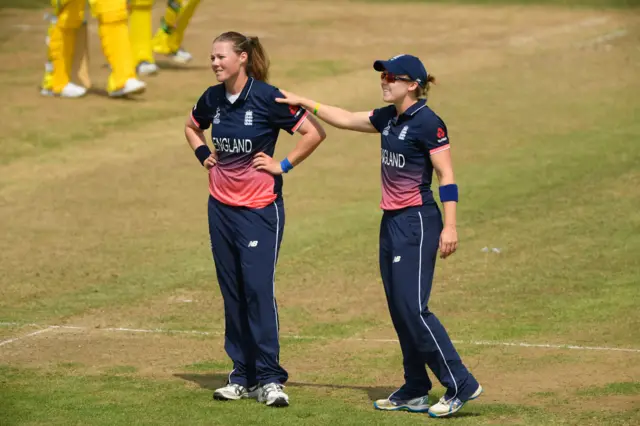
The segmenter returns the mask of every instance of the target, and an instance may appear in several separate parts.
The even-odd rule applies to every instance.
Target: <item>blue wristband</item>
[[[441,202],[449,202],[451,201],[458,202],[458,186],[455,184],[447,184],[449,185],[439,186],[439,193]]]
[[[285,157],[285,159],[281,161],[280,165],[283,172],[284,173],[288,173],[292,168],[293,170],[293,166],[288,159],[288,158]]]

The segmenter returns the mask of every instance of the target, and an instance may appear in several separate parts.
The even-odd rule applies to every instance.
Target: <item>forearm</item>
[[[294,148],[287,156],[287,158],[292,165],[295,166],[299,164],[305,160],[320,144],[324,138],[316,134],[309,133],[302,136]]]
[[[443,207],[444,215],[444,227],[451,226],[456,227],[456,223],[457,201],[447,201],[442,203]],[[438,176],[440,186],[454,185],[455,183],[453,172],[452,171],[448,173],[443,173]]]
[[[456,218],[457,202],[453,201],[443,202],[444,218],[444,227],[456,227]]]
[[[347,110],[334,106],[316,103],[315,101],[308,99],[304,99],[301,105],[310,112],[315,114],[318,118],[335,127],[342,129],[350,129],[351,127],[353,113]]]

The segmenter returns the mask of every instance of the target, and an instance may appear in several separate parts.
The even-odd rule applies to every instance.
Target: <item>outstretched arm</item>
[[[313,113],[319,118],[329,124],[337,128],[368,133],[377,133],[377,131],[371,123],[369,119],[370,112],[351,112],[341,108],[333,106],[317,103],[309,99],[299,96],[287,91],[281,90],[286,98],[277,98],[276,102],[300,106]]]

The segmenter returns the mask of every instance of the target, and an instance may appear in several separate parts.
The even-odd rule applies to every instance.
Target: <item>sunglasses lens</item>
[[[388,83],[392,83],[396,81],[395,76],[392,74],[385,71],[381,75],[381,79],[387,82]]]

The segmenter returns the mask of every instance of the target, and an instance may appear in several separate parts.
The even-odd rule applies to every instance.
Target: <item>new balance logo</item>
[[[258,245],[258,241],[256,240],[252,241],[250,241],[248,245],[248,247],[257,247]]]
[[[393,260],[393,263],[397,263],[401,261],[401,256],[395,256]]]
[[[252,126],[253,124],[253,114],[251,110],[245,112],[244,123],[245,126]]]

